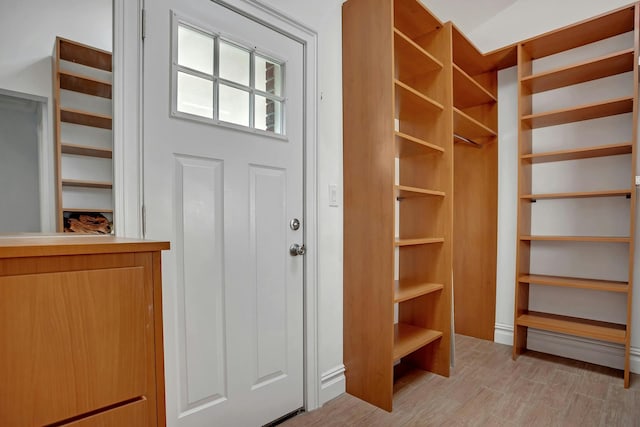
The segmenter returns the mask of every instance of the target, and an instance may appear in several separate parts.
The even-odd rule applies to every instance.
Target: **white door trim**
[[[141,238],[143,234],[142,223],[142,203],[143,199],[142,180],[143,173],[142,150],[142,47],[142,22],[141,15],[143,0],[113,0],[113,94],[112,98],[113,114],[113,156],[114,178],[113,192],[114,202],[114,221],[116,235],[123,237]]]
[[[143,0],[113,0],[114,7],[113,14],[113,59],[114,79],[113,86],[114,186],[114,219],[117,235],[125,237],[143,237],[142,206],[143,194],[142,131],[142,12]],[[318,276],[317,150],[317,33],[304,25],[272,8],[260,0],[212,0],[300,42],[304,48],[304,89],[305,93],[304,130],[304,172],[305,244],[309,250],[305,256],[304,294],[305,340],[305,410],[313,410],[319,406],[320,386],[318,355]]]

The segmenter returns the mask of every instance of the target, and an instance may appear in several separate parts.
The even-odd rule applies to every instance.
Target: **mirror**
[[[94,127],[65,120],[58,129],[55,118],[53,52],[57,36],[111,53],[113,33],[112,0],[33,0],[25,2],[0,2],[0,233],[61,231],[62,218],[58,218],[58,204],[65,209],[64,216],[86,212],[99,212],[112,221],[113,209],[112,183],[113,167],[111,156],[112,131],[103,127]],[[60,70],[66,70],[67,79],[78,81],[78,75],[102,82],[109,87],[109,96],[88,94],[84,91],[75,91],[73,82],[64,84],[59,94],[60,106],[71,111],[81,111],[108,117],[112,117],[112,103],[110,98],[112,75],[101,70],[95,72],[73,61],[61,61]],[[55,172],[58,161],[56,139],[58,132],[63,146],[60,157],[62,191],[59,195]]]

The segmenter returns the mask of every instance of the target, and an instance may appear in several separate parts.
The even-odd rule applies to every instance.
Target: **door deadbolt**
[[[295,231],[296,229],[297,231],[300,227],[300,223],[299,219],[295,218],[290,221],[290,228]]]
[[[296,244],[292,244],[289,249],[290,253],[291,256],[295,256],[304,255],[306,252],[306,248],[304,244],[302,245]]]

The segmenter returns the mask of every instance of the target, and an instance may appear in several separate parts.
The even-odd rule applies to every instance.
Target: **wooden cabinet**
[[[113,178],[112,155],[112,57],[111,53],[70,40],[58,37],[55,42],[53,57],[54,130],[56,145],[56,175],[57,231],[64,231],[63,218],[78,213],[100,213],[113,222],[113,207],[112,184]]]
[[[624,385],[628,388],[631,327],[633,263],[636,195],[634,187],[638,117],[638,5],[632,5],[598,17],[518,43],[519,136],[518,244],[514,328],[514,359],[526,349],[528,327],[622,345],[624,354]],[[557,258],[586,247],[596,249],[604,256],[609,252],[615,258],[624,252],[628,257],[628,268],[616,277],[606,277],[612,272],[601,272],[587,266],[573,276],[540,272],[541,263],[531,262],[537,245],[552,245]],[[544,312],[532,309],[533,303],[530,290],[537,286],[563,288],[577,296],[581,295],[581,304],[596,307],[600,298],[606,298],[608,294],[623,295],[626,299],[626,315],[622,322],[604,321],[602,313],[590,313],[577,317],[564,311]],[[545,191],[536,185],[542,174],[537,168],[550,165],[567,170],[568,182],[579,180],[574,171],[579,171],[587,161],[601,161],[618,155],[623,185],[607,188],[597,181],[591,181],[592,188],[588,188],[575,181],[573,188],[561,191]],[[536,233],[535,210],[572,200],[585,200],[598,199],[597,205],[580,210],[564,233]],[[583,217],[595,209],[622,210],[621,232],[611,236],[600,232],[585,235],[578,226]],[[553,55],[564,55],[578,48],[585,52],[579,60],[540,69],[537,64]],[[575,93],[561,92],[586,82],[592,83],[581,95],[593,92],[592,100],[586,103],[573,101]],[[616,85],[627,89],[610,96],[609,89],[597,91],[612,78],[626,79],[626,84]],[[581,123],[607,118],[587,133],[579,134]],[[628,128],[628,139],[616,140],[620,127]],[[567,146],[577,135],[582,135],[581,145]],[[561,101],[561,106],[555,106],[552,101]],[[611,46],[603,55],[603,46]],[[599,168],[603,181],[606,174]],[[601,215],[598,222],[607,222]],[[552,127],[554,131],[539,132]]]
[[[165,424],[160,251],[168,248],[168,243],[138,241],[108,237],[29,236],[25,237],[0,237],[0,362],[0,424],[15,426],[65,425],[82,426],[156,426]]]

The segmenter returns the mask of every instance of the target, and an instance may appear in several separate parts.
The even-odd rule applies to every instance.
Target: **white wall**
[[[112,0],[58,0],[54,2],[47,0],[30,0],[28,1],[0,1],[0,88],[46,97],[50,97],[52,84],[51,58],[55,37],[60,36],[111,51],[112,41]]]
[[[37,232],[41,230],[40,221],[39,176],[39,154],[37,128],[38,122],[36,102],[30,101],[22,102],[0,95],[0,233],[27,232]]]
[[[517,191],[517,72],[515,67],[499,71],[499,215],[496,326],[496,342],[512,345],[516,238]],[[621,198],[539,201],[532,206],[532,234],[629,235],[629,200]],[[537,273],[627,281],[628,250],[625,244],[564,244],[535,242],[531,253],[531,270]],[[630,155],[535,165],[533,169],[533,193],[629,188]],[[626,323],[626,300],[624,296],[609,293],[538,286],[532,286],[529,306],[540,311],[592,318],[619,323]],[[632,133],[630,113],[609,118],[533,130],[535,152],[629,141]],[[633,86],[632,73],[534,95],[534,113],[631,94]],[[621,347],[549,333],[529,331],[529,348],[619,368],[623,366]],[[545,58],[534,63],[534,73],[634,46],[631,35],[627,34],[565,53]],[[521,31],[524,38],[549,29],[547,15],[525,7],[521,3],[519,11],[530,14]],[[640,302],[636,297],[632,314],[632,371],[640,373]],[[564,25],[587,16],[573,14],[562,6],[554,9],[554,22]],[[493,28],[484,40],[491,38],[496,45],[510,43],[516,40],[509,29],[498,42],[503,27]],[[617,6],[610,3],[603,9],[603,1],[581,2],[586,9],[598,13]],[[640,281],[640,273],[636,268],[634,282]],[[640,260],[636,251],[635,266]]]
[[[318,1],[310,0],[264,0],[269,5],[317,32],[318,36],[318,92],[319,96],[318,115],[318,267],[319,362],[319,369],[322,385],[320,400],[323,403],[344,392],[345,387],[343,359],[342,250],[342,97],[342,59],[341,0]],[[339,207],[329,207],[329,184],[334,184],[338,186]]]
[[[62,0],[53,2],[48,0],[32,0],[28,1],[0,1],[0,89],[46,98],[48,119],[43,134],[44,138],[43,156],[48,159],[48,163],[43,164],[43,168],[48,168],[50,175],[48,192],[54,193],[53,148],[54,144],[52,88],[52,62],[51,57],[56,35],[110,51],[112,46],[112,0]],[[100,168],[110,170],[112,166],[99,164]],[[67,202],[67,207],[75,207],[73,202]],[[65,163],[69,162],[70,156],[65,156]],[[91,159],[83,163],[97,163]],[[67,98],[74,94],[64,93]],[[86,205],[76,201],[75,205]],[[107,142],[111,143],[110,133]]]

